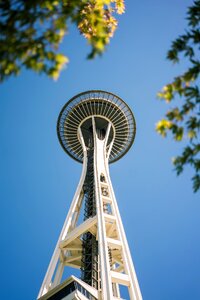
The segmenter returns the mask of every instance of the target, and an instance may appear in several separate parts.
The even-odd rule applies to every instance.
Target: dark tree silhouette
[[[194,171],[194,176],[192,177],[194,193],[195,192],[200,189],[200,142],[199,138],[200,124],[200,92],[199,88],[200,78],[200,21],[200,1],[194,1],[193,5],[188,8],[187,16],[188,26],[184,34],[180,35],[177,39],[173,41],[170,49],[167,54],[167,59],[171,61],[175,64],[187,59],[190,65],[190,66],[184,73],[177,77],[170,83],[165,86],[162,91],[158,93],[158,97],[168,103],[176,102],[176,105],[166,113],[165,118],[158,122],[156,128],[158,133],[165,137],[169,131],[171,132],[173,137],[176,141],[187,141],[186,145],[180,155],[176,157],[173,161],[178,176],[183,171],[186,165],[190,165]]]

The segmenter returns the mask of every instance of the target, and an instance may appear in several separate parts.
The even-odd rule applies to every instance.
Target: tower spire
[[[115,95],[104,91],[89,91],[80,94],[71,99],[63,108],[58,119],[57,129],[60,142],[65,151],[72,157],[83,164],[82,175],[62,230],[38,296],[39,300],[84,299],[97,299],[108,300],[121,299],[120,286],[126,286],[130,300],[142,300],[141,294],[127,241],[113,189],[109,173],[109,164],[119,159],[128,151],[134,140],[136,127],[134,117],[130,109],[124,101]],[[81,280],[73,276],[63,281],[63,271],[67,265],[81,270]],[[80,212],[83,205],[84,211],[83,217]]]

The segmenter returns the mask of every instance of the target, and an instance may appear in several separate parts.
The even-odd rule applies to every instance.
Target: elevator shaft
[[[93,234],[89,232],[83,233],[82,242],[82,248],[81,271],[81,279],[88,284],[97,289],[98,289],[98,242]],[[84,211],[84,221],[91,217],[96,216],[96,200],[95,193],[94,170],[94,156],[93,137],[91,132],[89,147],[87,151],[87,170],[85,179],[83,187],[85,204]]]

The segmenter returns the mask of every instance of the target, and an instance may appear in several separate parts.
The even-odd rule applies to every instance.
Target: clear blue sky
[[[73,96],[80,92],[91,89],[103,89],[117,94],[129,104],[135,114],[137,125],[137,132],[134,145],[125,157],[111,166],[111,175],[123,221],[144,300],[200,300],[200,233],[200,199],[199,194],[193,194],[191,180],[192,173],[189,168],[177,179],[170,159],[180,152],[183,145],[172,141],[170,137],[166,140],[157,135],[155,131],[155,123],[163,116],[168,107],[156,99],[156,94],[160,88],[187,67],[185,63],[177,67],[166,61],[165,56],[172,40],[182,33],[186,25],[185,17],[186,7],[192,4],[192,0],[169,0],[165,1],[155,0],[150,1],[126,0],[126,14],[120,17],[119,27],[107,50],[103,56],[91,62],[85,59],[89,49],[84,38],[73,28],[62,46],[70,58],[70,64],[56,83],[45,77],[34,74],[30,71],[23,71],[20,77],[10,79],[0,87],[0,118],[1,198],[0,218],[1,222],[1,254],[0,258],[1,274],[1,300],[35,300],[41,284],[79,179],[82,166],[66,155],[59,144],[56,133],[56,124],[58,115],[63,105]]]

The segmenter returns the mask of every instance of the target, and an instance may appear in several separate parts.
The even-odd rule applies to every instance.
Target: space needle
[[[60,235],[38,296],[39,300],[66,300],[81,299],[118,300],[123,299],[121,293],[126,287],[130,300],[143,300],[132,259],[109,174],[109,164],[115,162],[125,155],[133,143],[136,130],[134,115],[126,103],[120,97],[105,91],[93,90],[78,94],[66,103],[60,113],[57,124],[57,132],[60,143],[66,153],[75,160],[83,164],[81,177]],[[65,279],[65,270],[68,266],[80,270],[80,278],[73,275]]]

